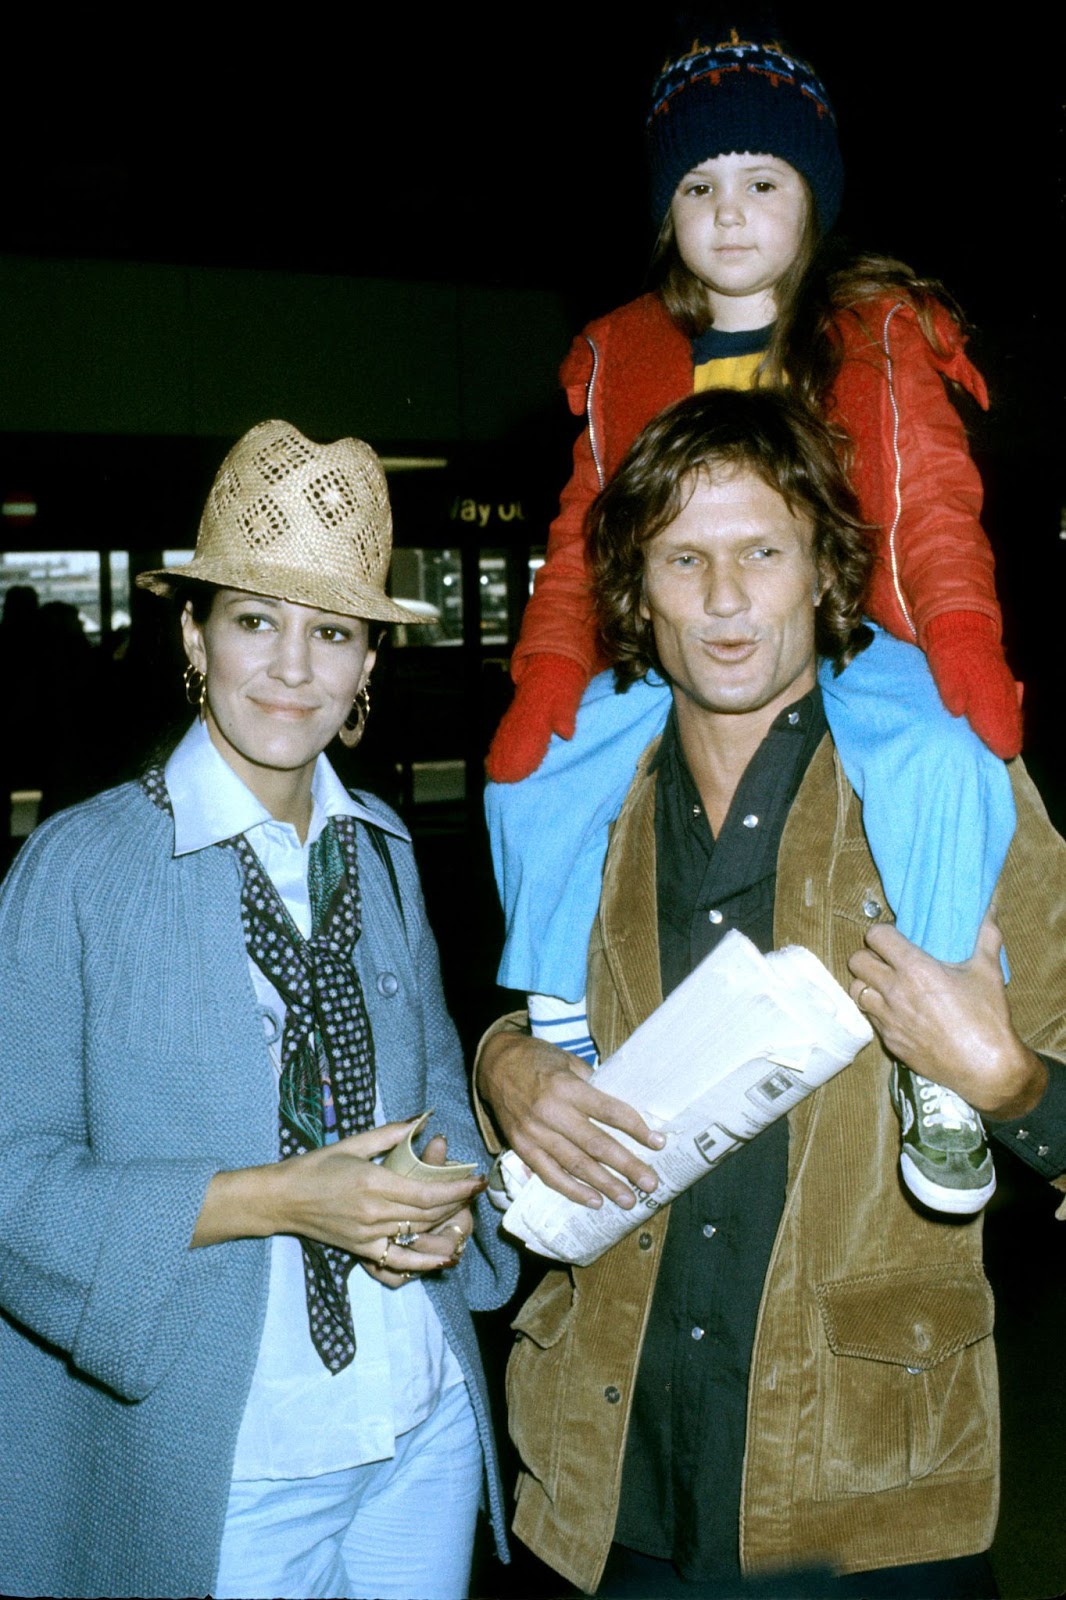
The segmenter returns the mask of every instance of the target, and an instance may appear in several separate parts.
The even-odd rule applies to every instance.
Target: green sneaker
[[[902,1125],[901,1175],[909,1191],[926,1206],[945,1213],[963,1215],[977,1213],[989,1201],[996,1187],[995,1169],[980,1116],[959,1095],[894,1061],[890,1087],[892,1100]]]

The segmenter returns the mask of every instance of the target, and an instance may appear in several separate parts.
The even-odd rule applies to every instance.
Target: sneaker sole
[[[953,1215],[968,1215],[978,1213],[991,1198],[996,1188],[996,1177],[994,1172],[989,1182],[979,1188],[951,1189],[934,1183],[925,1176],[905,1148],[900,1154],[900,1166],[903,1179],[909,1191],[926,1206],[933,1210]]]

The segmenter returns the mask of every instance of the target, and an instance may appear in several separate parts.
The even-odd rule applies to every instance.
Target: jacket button
[[[871,896],[864,900],[862,907],[863,913],[868,919],[873,920],[882,914],[883,907],[876,899]]]
[[[638,1242],[639,1248],[643,1251],[647,1251],[652,1247],[653,1241],[651,1234],[643,1230],[638,1237]]]
[[[621,1396],[620,1390],[615,1385],[610,1385],[605,1388],[604,1393],[606,1399],[609,1403],[614,1404],[619,1403]]]
[[[399,980],[392,972],[384,971],[377,976],[377,987],[380,994],[386,998],[392,998],[399,990]]]

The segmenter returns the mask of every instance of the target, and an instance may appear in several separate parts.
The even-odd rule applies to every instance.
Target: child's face
[[[715,326],[731,332],[752,329],[772,323],[776,314],[775,287],[802,250],[809,205],[807,186],[798,172],[785,161],[765,154],[733,153],[707,159],[684,175],[671,202],[671,216],[678,250],[685,266],[704,284]]]

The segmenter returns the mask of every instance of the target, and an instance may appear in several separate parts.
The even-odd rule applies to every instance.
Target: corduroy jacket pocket
[[[998,1410],[992,1334],[994,1310],[990,1287],[977,1265],[954,1263],[873,1273],[819,1284],[817,1291],[822,1328],[816,1360],[819,1420],[813,1487],[815,1498],[874,1492],[906,1485],[935,1473],[947,1477],[984,1476],[994,1469]]]
[[[572,1325],[579,1293],[569,1271],[552,1271],[545,1278],[523,1306],[512,1324],[517,1338],[507,1366],[506,1384],[509,1430],[525,1469],[541,1483],[550,1499],[555,1498],[561,1443],[565,1433],[565,1398],[569,1372],[572,1340],[566,1337]]]

